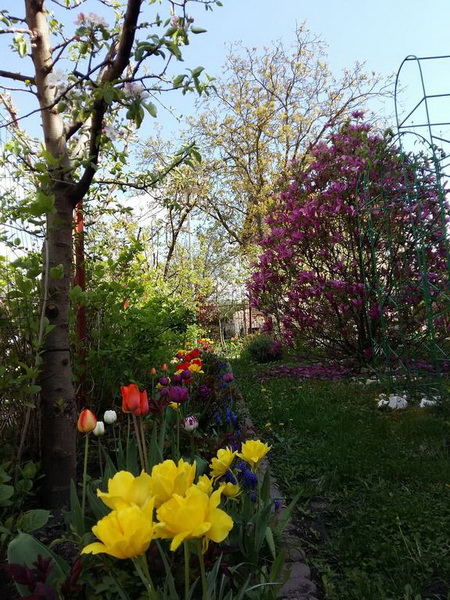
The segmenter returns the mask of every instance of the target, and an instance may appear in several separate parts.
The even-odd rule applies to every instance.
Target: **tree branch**
[[[0,70],[0,77],[4,77],[10,79],[16,80],[17,81],[21,81],[25,83],[29,83],[33,85],[35,85],[35,80],[34,76],[30,76],[22,75],[21,73],[17,73],[8,71]]]

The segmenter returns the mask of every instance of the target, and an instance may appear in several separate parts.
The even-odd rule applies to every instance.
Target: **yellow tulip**
[[[228,447],[224,449],[219,449],[217,453],[217,457],[213,458],[210,464],[211,473],[214,478],[218,478],[225,474],[230,468],[236,454],[236,451],[232,452],[231,448]]]
[[[255,467],[271,448],[269,445],[258,440],[249,440],[242,444],[241,452],[236,454],[241,458],[248,463],[253,467]]]
[[[143,471],[138,477],[134,477],[129,471],[118,471],[108,482],[108,492],[104,492],[97,490],[98,497],[110,508],[114,510],[120,510],[129,506],[136,505],[150,516],[153,509],[152,488],[152,480],[150,476]],[[149,513],[149,506],[152,507]]]
[[[200,476],[196,485],[196,487],[208,495],[208,496],[212,494],[213,490],[213,480],[206,475],[201,475],[203,476]]]
[[[113,511],[99,521],[92,529],[93,533],[100,541],[92,543],[82,549],[81,554],[93,553],[91,554],[105,553],[120,559],[132,558],[138,556],[147,550],[155,533],[155,525],[149,517],[147,513],[143,512],[138,506],[134,505],[117,511]]]
[[[196,464],[191,464],[180,459],[177,464],[172,460],[167,460],[154,466],[151,473],[151,486],[152,494],[155,498],[155,506],[157,507],[170,499],[174,493],[183,496],[192,485],[196,474]]]
[[[239,484],[234,484],[230,482],[228,482],[222,485],[218,488],[222,491],[223,495],[228,497],[231,498],[235,498],[241,494],[242,490]]]
[[[230,516],[218,507],[220,502],[221,490],[216,490],[210,497],[196,486],[192,486],[187,492],[185,497],[175,495],[168,501],[158,508],[157,515],[159,522],[155,526],[155,537],[172,539],[170,550],[175,551],[183,541],[198,538],[204,537],[203,551],[205,551],[210,540],[220,542],[224,540],[233,526],[233,522]]]

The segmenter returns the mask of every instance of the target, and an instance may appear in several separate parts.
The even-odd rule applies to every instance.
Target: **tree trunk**
[[[70,495],[70,481],[76,477],[76,419],[77,413],[72,378],[69,331],[70,287],[72,271],[72,204],[66,194],[66,185],[55,191],[55,212],[48,215],[46,253],[44,273],[48,280],[48,291],[45,308],[45,314],[52,328],[45,337],[42,354],[41,384],[41,430],[43,471],[45,475],[42,488],[42,501],[47,508],[55,508],[68,503]]]

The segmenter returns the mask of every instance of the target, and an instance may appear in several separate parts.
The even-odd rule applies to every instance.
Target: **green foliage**
[[[245,344],[245,350],[251,359],[258,363],[263,363],[274,362],[281,359],[283,355],[283,347],[281,343],[267,335],[262,334],[255,336],[251,336]]]
[[[35,483],[39,477],[39,464],[29,461],[17,470],[16,482],[12,479],[12,464],[8,462],[0,465],[0,559],[3,555],[5,548],[9,541],[19,532],[29,533],[41,528],[46,524],[49,517],[49,511],[37,508],[28,508],[32,503],[36,491]]]
[[[297,381],[287,377],[277,377],[273,367],[258,370],[242,361],[235,361],[233,368],[256,425],[266,431],[272,442],[271,467],[277,480],[288,496],[300,494],[300,509],[297,522],[309,560],[321,576],[326,595],[331,600],[379,600],[383,598],[432,598],[435,587],[450,580],[450,554],[446,523],[450,517],[448,491],[450,464],[448,452],[449,423],[422,409],[412,408],[402,412],[383,413],[377,409],[374,391],[343,381]]]
[[[99,403],[109,407],[112,398],[117,396],[120,386],[133,381],[144,386],[150,383],[149,369],[162,363],[167,355],[175,352],[177,348],[184,344],[188,330],[196,316],[178,301],[169,298],[163,294],[147,295],[147,299],[139,297],[144,291],[141,285],[130,279],[126,288],[121,284],[114,281],[99,283],[95,289],[86,293],[85,302],[90,325],[89,332],[90,345],[88,349],[85,375],[92,383],[94,387],[93,395]]]

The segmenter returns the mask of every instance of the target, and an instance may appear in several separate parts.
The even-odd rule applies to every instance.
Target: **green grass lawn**
[[[449,455],[450,423],[427,409],[409,408],[405,411],[385,412],[377,408],[376,391],[349,381],[302,381],[292,378],[261,378],[262,374],[277,368],[250,364],[243,359],[233,361],[233,370],[255,425],[272,445],[270,456],[271,469],[284,493],[290,498],[300,491],[298,516],[304,549],[321,582],[326,600],[445,600],[450,597],[450,487],[450,459]],[[308,531],[307,523],[315,523]]]

